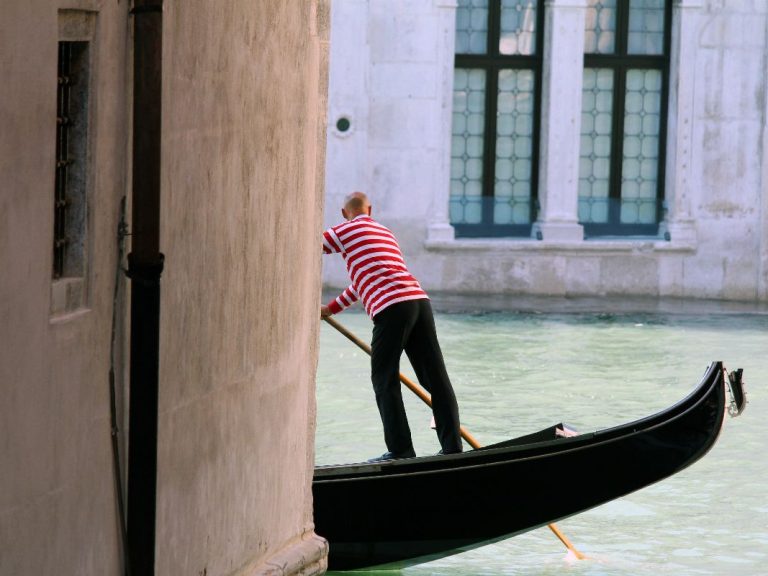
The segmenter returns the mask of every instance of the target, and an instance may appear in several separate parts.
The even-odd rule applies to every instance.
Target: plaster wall
[[[666,202],[670,210],[662,227],[672,238],[583,238],[580,226],[560,217],[556,202],[574,212],[566,188],[575,192],[572,163],[565,158],[572,133],[549,122],[551,133],[542,139],[539,197],[549,200],[543,223],[534,227],[544,231],[543,238],[456,239],[447,217],[455,2],[435,0],[386,2],[379,0],[339,0],[333,5],[329,116],[332,125],[342,109],[355,111],[354,130],[342,135],[330,128],[328,137],[326,226],[339,221],[338,207],[345,194],[357,188],[371,194],[375,216],[393,229],[400,241],[410,268],[429,290],[471,292],[570,295],[632,295],[760,301],[768,299],[768,212],[766,196],[766,63],[768,56],[768,4],[761,2],[725,2],[718,0],[674,0],[673,50],[667,156]],[[573,23],[587,3],[581,0],[552,0],[545,3],[555,23]],[[349,283],[341,262],[326,259],[323,278],[327,286],[341,287]],[[561,75],[547,80],[560,95],[569,93],[568,79]],[[552,106],[546,89],[542,108],[555,119],[563,107]],[[551,50],[567,53],[562,42]],[[578,95],[581,89],[574,85],[569,92]],[[578,38],[571,41],[581,51]]]
[[[168,576],[196,574],[319,573],[324,569],[327,544],[313,533],[311,482],[314,468],[315,374],[319,317],[322,180],[326,83],[321,74],[326,61],[328,13],[326,2],[276,2],[180,0],[166,3],[162,172],[161,245],[166,258],[162,289],[157,546],[157,572]]]
[[[0,259],[4,271],[0,278],[0,521],[0,572],[3,576],[37,574],[119,574],[121,562],[115,488],[110,442],[109,375],[109,349],[117,250],[118,204],[125,190],[127,9],[125,3],[103,0],[33,1],[4,1],[0,18],[0,166]],[[60,35],[60,9],[74,9],[92,24],[90,127],[92,144],[86,159],[88,174],[87,261],[83,292],[74,306],[59,308],[56,291],[67,281],[53,281],[53,189],[55,168],[57,45]]]
[[[156,573],[166,575],[318,574],[325,570],[327,543],[313,533],[311,487],[314,464],[314,388],[320,283],[320,233],[324,163],[329,5],[325,0],[274,2],[165,0],[161,248],[167,258],[161,286],[161,340]],[[119,201],[130,189],[130,133],[131,50],[129,2],[109,0],[14,0],[3,4],[0,37],[0,241],[0,369],[0,576],[35,574],[122,575],[122,555],[110,439],[109,372]],[[61,37],[61,14],[75,9],[78,19],[92,23],[86,275],[81,282],[52,281],[53,209],[56,121],[57,42]],[[127,384],[125,279],[118,300],[116,369],[119,400]],[[119,424],[128,421],[119,401]]]

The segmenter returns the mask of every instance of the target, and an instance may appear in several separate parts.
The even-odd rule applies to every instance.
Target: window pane
[[[629,15],[628,54],[636,54],[659,55],[664,53],[664,30],[665,0],[631,0]]]
[[[616,12],[616,0],[589,0],[586,11],[585,36],[585,53],[590,54],[609,54],[615,52]]]
[[[499,48],[499,53],[507,55],[535,55],[536,35],[536,0],[502,0]]]
[[[499,72],[498,81],[496,154],[494,196],[494,224],[526,224],[530,222],[533,143],[534,99],[535,76],[532,70],[505,69]]]
[[[487,52],[488,15],[488,0],[459,0],[456,15],[456,37],[455,50],[457,54],[481,54]]]
[[[450,203],[450,218],[452,223],[464,223],[473,224],[480,223],[482,219],[482,190],[484,138],[486,72],[481,69],[465,69],[457,68],[454,72],[451,180]]]
[[[608,221],[609,212],[608,207],[611,149],[611,132],[614,78],[612,69],[603,69],[585,68],[583,76],[582,111],[578,214],[580,222],[591,223],[604,223]]]
[[[623,156],[622,167],[621,212],[621,222],[628,224],[652,224],[657,222],[657,193],[659,158],[659,141],[661,86],[661,72],[657,70],[628,70],[625,103]]]

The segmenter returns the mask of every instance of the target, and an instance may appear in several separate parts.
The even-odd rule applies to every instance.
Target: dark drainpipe
[[[161,144],[162,19],[163,0],[135,0],[132,8],[134,36],[133,107],[132,198],[131,252],[128,256],[128,274],[131,279],[131,301],[129,441],[127,521],[128,561],[131,576],[154,576],[155,553],[158,417],[159,329],[160,307],[160,280],[163,267],[163,256],[159,251]]]

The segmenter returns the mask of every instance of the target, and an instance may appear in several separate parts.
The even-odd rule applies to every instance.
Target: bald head
[[[370,215],[371,211],[371,205],[366,194],[362,192],[357,191],[348,195],[345,199],[344,207],[342,209],[342,214],[348,221],[360,215]]]

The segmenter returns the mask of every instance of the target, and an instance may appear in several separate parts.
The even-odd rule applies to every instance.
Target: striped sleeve
[[[323,254],[339,253],[343,252],[342,244],[333,228],[330,228],[323,232]]]
[[[331,314],[337,314],[358,300],[358,295],[352,286],[348,286],[342,294],[328,304]]]

